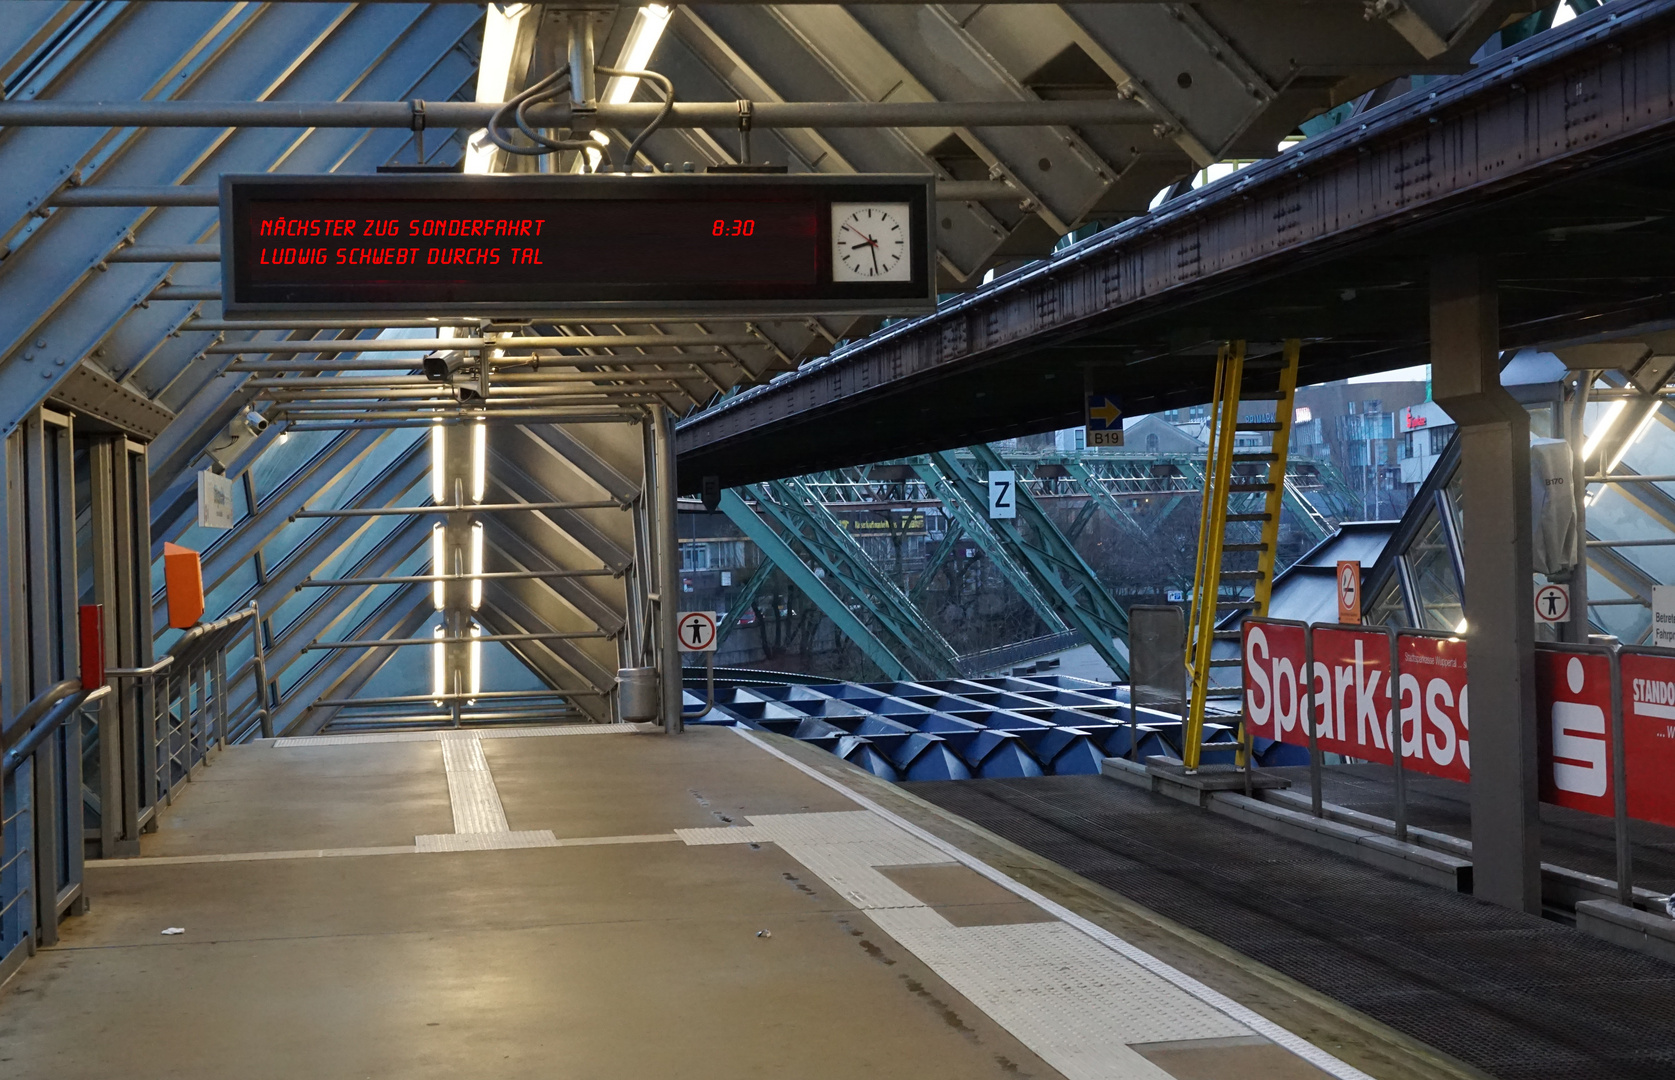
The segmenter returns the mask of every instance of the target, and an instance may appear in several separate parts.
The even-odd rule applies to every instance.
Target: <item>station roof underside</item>
[[[1675,8],[1662,0],[1627,0],[1594,11],[1569,34],[1546,35],[1492,57],[1465,75],[1442,81],[1065,250],[919,319],[906,321],[686,420],[676,437],[682,489],[695,490],[707,474],[729,486],[1080,424],[1085,390],[1119,394],[1129,415],[1204,402],[1210,395],[1216,349],[1226,339],[1247,339],[1255,352],[1291,336],[1304,339],[1301,382],[1324,381],[1428,361],[1428,264],[1438,254],[1469,250],[1491,259],[1499,283],[1503,347],[1596,340],[1675,318],[1675,268],[1668,259],[1675,227]]]

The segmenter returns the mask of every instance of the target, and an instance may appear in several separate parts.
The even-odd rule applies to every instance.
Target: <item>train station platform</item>
[[[1198,934],[1302,986],[1356,1017],[1432,1047],[1470,1075],[1516,1080],[1651,1080],[1675,1075],[1675,967],[1598,940],[1554,919],[1532,916],[1422,884],[1108,778],[1066,776],[907,784],[911,792],[1140,905],[1188,933]],[[1364,807],[1379,809],[1376,778],[1350,776],[1323,788],[1335,798],[1359,789]],[[1415,821],[1447,822],[1452,817],[1443,795],[1413,792]],[[1544,837],[1559,832],[1568,854],[1587,846],[1574,831],[1544,829]]]
[[[62,939],[24,967],[0,996],[0,1066],[8,1077],[730,1077],[1103,1077],[1202,1080],[1465,1076],[1461,1066],[1280,974],[1285,956],[1255,962],[1166,916],[1171,897],[1145,878],[1052,864],[821,751],[777,736],[706,727],[674,738],[619,725],[284,737],[227,749],[186,784],[136,859],[88,863],[89,915],[64,923]],[[1023,789],[983,783],[925,790],[951,806],[957,791],[982,804]],[[1242,937],[1234,946],[1253,956],[1274,951]],[[1643,978],[1640,999],[1649,1009],[1660,989]],[[1091,777],[1094,792],[1137,798]],[[1217,918],[1237,920],[1243,897]]]

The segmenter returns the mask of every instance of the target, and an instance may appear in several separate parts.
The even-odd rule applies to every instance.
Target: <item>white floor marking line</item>
[[[84,866],[89,869],[141,868],[154,866],[315,859],[324,858],[414,854],[416,848],[411,845],[397,846],[292,850],[173,856],[160,856],[87,860]]]
[[[1339,1080],[1375,1080],[1369,1075],[1338,1059],[1304,1039],[1081,916],[1016,881],[981,860],[775,748],[742,727],[734,727],[735,733],[754,745],[1011,892],[1035,904],[1081,932],[1089,938],[1251,1030],[1267,1038]]]
[[[457,729],[407,732],[387,732],[316,736],[297,736],[276,738],[273,745],[278,748],[396,743],[434,742],[461,734]],[[547,737],[577,735],[621,735],[642,734],[651,725],[611,724],[545,725],[541,726],[480,729],[471,729],[468,734],[472,737],[485,739]]]
[[[391,855],[407,855],[437,851],[478,850],[498,850],[529,847],[554,848],[679,842],[675,833],[600,837],[556,838],[548,831],[543,830],[537,833],[511,832],[500,834],[440,834],[415,839],[422,841],[435,841],[434,846],[409,845],[395,846],[296,850],[88,860],[85,865],[88,869],[122,868],[174,865],[275,861]],[[524,838],[539,837],[538,842],[529,840],[495,843],[498,837]],[[457,846],[445,843],[459,841]]]

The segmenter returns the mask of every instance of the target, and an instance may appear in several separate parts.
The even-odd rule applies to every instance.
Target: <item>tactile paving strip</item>
[[[443,739],[441,744],[456,834],[506,833],[509,828],[502,804],[479,740],[473,738]]]
[[[1063,922],[955,928],[930,909],[881,909],[867,913],[885,932],[931,967],[938,975],[1071,1080],[1117,1077],[1162,1077],[1168,1075],[1129,1048],[1129,1044],[1249,1036],[1250,1030],[1110,951]]]
[[[733,826],[735,827],[679,828],[675,830],[676,835],[687,845],[718,845],[742,843],[759,843],[771,841],[771,837],[763,830],[754,826]]]
[[[533,831],[510,831],[421,835],[415,837],[415,848],[418,853],[498,850],[529,848],[557,847],[562,845],[550,830]]]

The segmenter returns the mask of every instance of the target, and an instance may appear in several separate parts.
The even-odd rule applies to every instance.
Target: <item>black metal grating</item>
[[[1611,819],[1546,804],[1542,806],[1542,861],[1609,879],[1615,879],[1614,824]],[[1470,832],[1469,787],[1456,781],[1410,774],[1406,780],[1410,824],[1469,839]],[[1389,766],[1361,764],[1332,767],[1323,771],[1322,795],[1328,802],[1385,818],[1394,816],[1394,787]],[[1675,891],[1675,829],[1639,821],[1631,822],[1630,833],[1635,856],[1634,877],[1635,885],[1661,892]],[[1309,770],[1305,767],[1287,767],[1273,771],[1291,780],[1295,791],[1306,794],[1309,789]]]
[[[1675,1075],[1675,967],[1605,943],[1564,926],[1403,879],[1122,784],[1096,777],[1046,777],[1021,780],[979,780],[905,785],[919,795],[1404,1032],[1504,1080],[1668,1080]]]

